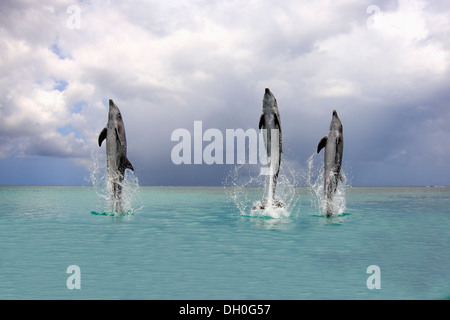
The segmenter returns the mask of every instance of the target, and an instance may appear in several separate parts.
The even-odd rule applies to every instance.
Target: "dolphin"
[[[111,192],[115,212],[122,212],[121,201],[122,184],[124,177],[124,173],[127,168],[133,171],[135,170],[127,157],[127,144],[124,124],[120,110],[115,104],[112,99],[109,99],[109,106],[108,121],[106,127],[101,132],[98,138],[99,147],[101,147],[103,141],[106,140],[106,155],[107,169],[109,180],[111,187]]]
[[[333,197],[336,191],[339,180],[342,180],[341,173],[340,174],[341,168],[343,152],[343,146],[344,142],[343,137],[343,126],[339,118],[336,110],[333,110],[332,119],[330,125],[328,134],[321,139],[317,147],[317,153],[319,153],[321,149],[325,148],[324,157],[324,194],[327,206],[326,211],[329,218],[333,213]]]
[[[259,120],[259,130],[263,129],[263,137],[268,161],[269,175],[268,197],[254,205],[253,209],[263,209],[267,207],[280,207],[284,209],[285,205],[282,201],[274,199],[276,186],[281,163],[282,143],[282,138],[281,121],[276,99],[270,89],[266,87],[263,102],[262,113]]]

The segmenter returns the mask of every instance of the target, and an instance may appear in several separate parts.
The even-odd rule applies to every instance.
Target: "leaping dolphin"
[[[281,162],[282,144],[282,140],[281,121],[276,99],[272,92],[266,86],[263,101],[262,113],[259,122],[259,130],[263,129],[263,137],[268,161],[269,175],[269,179],[268,194],[267,198],[255,204],[252,210],[259,209],[264,209],[267,207],[275,207],[284,208],[285,204],[279,200],[275,200],[275,191]]]
[[[102,130],[98,138],[98,143],[100,147],[102,143],[106,138],[106,152],[107,170],[111,187],[111,193],[113,201],[113,208],[115,212],[122,212],[121,201],[122,184],[124,177],[124,173],[127,168],[134,171],[133,167],[126,155],[127,151],[127,146],[125,129],[121,113],[118,107],[114,103],[112,99],[109,99],[109,110],[107,126]]]
[[[326,209],[328,218],[333,215],[333,197],[336,191],[339,180],[342,179],[340,174],[343,154],[343,127],[336,110],[333,110],[332,118],[329,129],[328,135],[324,136],[320,141],[317,148],[317,153],[319,153],[322,148],[325,148],[324,161],[324,194],[326,202]]]

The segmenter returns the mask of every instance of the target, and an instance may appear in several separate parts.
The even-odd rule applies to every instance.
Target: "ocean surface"
[[[256,212],[251,210],[252,204],[261,199],[262,187],[155,187],[135,186],[129,198],[127,211],[120,215],[109,214],[104,195],[93,186],[0,186],[0,299],[450,299],[450,187],[345,187],[343,209],[330,219],[323,215],[315,192],[308,187],[291,188],[286,210],[280,212]]]

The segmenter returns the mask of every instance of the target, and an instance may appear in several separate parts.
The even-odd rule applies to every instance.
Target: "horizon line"
[[[49,185],[43,184],[0,184],[0,187],[93,187],[93,184],[47,184]],[[346,188],[361,187],[381,187],[379,188],[388,187],[402,188],[405,187],[427,187],[429,188],[450,187],[450,185],[347,185]],[[232,186],[220,185],[163,185],[139,184],[140,187],[230,187]],[[262,188],[265,186],[243,186],[246,188]],[[303,187],[307,188],[311,186],[301,185],[294,186],[295,187]]]

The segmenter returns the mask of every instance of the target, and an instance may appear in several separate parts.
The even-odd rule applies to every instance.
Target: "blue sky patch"
[[[56,84],[54,88],[55,89],[61,92],[65,90],[67,88],[68,84],[69,83],[63,80],[59,80],[55,82],[57,83]]]
[[[65,59],[66,58],[62,55],[61,50],[57,44],[53,44],[50,49],[51,49],[52,52],[58,56],[61,60]]]
[[[79,139],[83,139],[84,141],[84,138],[78,131],[73,128],[71,124],[68,124],[68,125],[58,128],[57,131],[64,136],[66,136],[73,132],[76,138]]]
[[[78,113],[78,114],[82,112],[83,106],[87,105],[87,102],[85,101],[80,101],[76,103],[75,104],[72,108],[71,111],[73,113]]]

